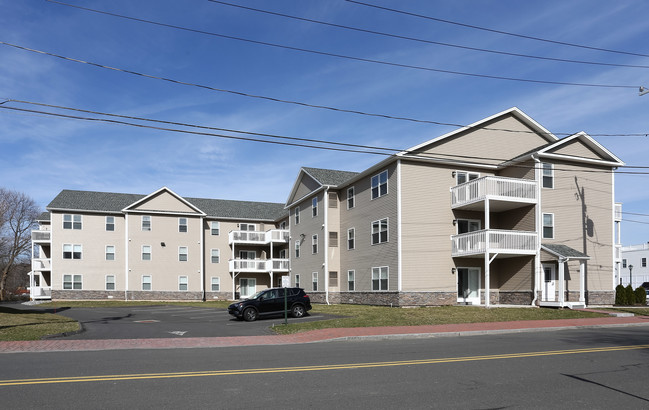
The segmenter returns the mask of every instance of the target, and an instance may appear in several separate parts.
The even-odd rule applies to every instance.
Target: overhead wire
[[[340,54],[286,45],[222,34],[200,30],[139,18],[68,4],[50,0],[47,1],[92,12],[160,26],[199,33],[234,40],[302,52],[357,61],[396,67],[433,72],[469,77],[538,84],[615,89],[639,89],[640,85],[607,84],[587,83],[569,82],[545,80],[522,78],[484,74],[441,69],[386,61]]]

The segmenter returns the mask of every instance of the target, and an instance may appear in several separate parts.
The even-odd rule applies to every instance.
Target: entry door
[[[556,301],[556,285],[557,279],[555,267],[554,265],[545,265],[544,263],[543,267],[544,275],[543,292],[542,299],[545,301]]]
[[[480,304],[480,270],[477,268],[458,268],[458,302],[476,304]]]
[[[249,297],[255,293],[256,289],[256,278],[239,278],[240,296],[241,299]]]

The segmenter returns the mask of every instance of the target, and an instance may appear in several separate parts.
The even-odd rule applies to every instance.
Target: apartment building
[[[405,306],[458,304],[568,306],[612,304],[619,253],[619,217],[621,205],[614,202],[614,170],[624,163],[583,131],[560,139],[515,107],[424,143],[389,157],[362,172],[354,172],[303,167],[298,173],[285,204],[263,204],[183,198],[164,188],[149,195],[137,195],[64,191],[52,201],[39,231],[33,233],[39,253],[34,259],[34,271],[51,288],[52,298],[107,297],[137,299],[201,299],[244,297],[256,289],[280,284],[282,279],[307,290],[314,302]],[[109,216],[114,224],[113,232],[108,230]]]
[[[621,267],[619,280],[618,284],[621,284],[625,286],[632,284],[634,289],[649,281],[649,266],[647,261],[649,260],[649,243],[626,246],[621,248]]]

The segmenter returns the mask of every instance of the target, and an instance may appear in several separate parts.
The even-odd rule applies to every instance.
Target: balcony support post
[[[485,307],[489,308],[490,306],[490,262],[489,253],[487,250],[485,253],[484,263],[485,265],[485,287],[484,285],[485,293]]]

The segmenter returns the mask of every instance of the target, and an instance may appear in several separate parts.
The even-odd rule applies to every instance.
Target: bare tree
[[[35,227],[36,221],[39,215],[40,211],[34,200],[23,193],[11,190],[0,188],[0,300],[7,300],[6,284],[9,271],[20,258],[27,255],[31,248],[31,229]]]

